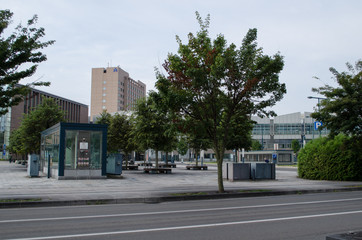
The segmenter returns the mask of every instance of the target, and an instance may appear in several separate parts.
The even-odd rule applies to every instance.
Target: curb
[[[21,201],[25,199],[17,199],[20,201],[10,202],[4,202],[0,203],[0,209],[9,208],[45,207],[68,206],[93,205],[114,204],[144,203],[149,204],[155,204],[165,202],[187,201],[198,200],[226,199],[231,198],[257,197],[270,196],[292,195],[301,194],[322,193],[335,192],[339,192],[362,191],[362,187],[355,187],[351,188],[344,188],[324,189],[302,190],[285,190],[287,191],[280,190],[257,192],[239,192],[235,191],[223,193],[209,192],[204,192],[207,194],[201,195],[168,196],[136,198],[107,199],[72,200],[56,201]],[[192,195],[192,192],[188,193]]]

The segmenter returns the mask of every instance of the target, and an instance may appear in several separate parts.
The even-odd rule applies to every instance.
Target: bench
[[[165,164],[167,163],[161,163],[160,162],[159,167],[166,168],[176,168],[176,164],[175,163],[171,163]]]
[[[139,163],[138,166],[152,167],[153,165],[154,164],[147,162],[149,163]]]
[[[201,166],[191,165],[187,165],[186,168],[188,170],[206,170],[209,168],[205,165]]]
[[[158,173],[156,174],[160,173],[164,173],[167,174],[172,172],[171,168],[144,168],[144,172],[147,173],[151,173],[153,174]]]
[[[124,170],[138,170],[138,165],[129,165],[127,166],[123,165],[122,168]]]

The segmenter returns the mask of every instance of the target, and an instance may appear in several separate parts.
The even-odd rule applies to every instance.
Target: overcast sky
[[[154,67],[160,68],[169,53],[176,53],[178,46],[175,39],[176,34],[186,42],[189,31],[195,33],[199,28],[195,15],[198,10],[203,18],[211,14],[210,34],[212,38],[221,33],[229,42],[240,46],[242,39],[250,28],[258,28],[258,45],[263,48],[265,54],[272,55],[278,52],[284,56],[285,64],[284,69],[280,75],[280,81],[287,84],[287,93],[282,101],[278,102],[273,108],[278,115],[296,112],[312,111],[318,101],[307,99],[309,95],[318,96],[310,91],[312,87],[319,87],[325,84],[337,86],[328,68],[334,67],[339,71],[346,71],[345,62],[353,63],[362,58],[362,1],[358,0],[250,0],[246,1],[242,0],[184,0],[180,1],[166,0],[153,1],[149,0],[83,0],[0,0],[1,9],[9,9],[14,13],[13,22],[9,29],[13,30],[19,22],[25,24],[35,13],[39,17],[37,27],[44,27],[46,34],[45,40],[56,40],[55,44],[44,50],[49,60],[41,63],[36,74],[21,83],[26,83],[39,79],[52,82],[50,87],[40,89],[90,106],[91,80],[91,68],[113,66],[119,66],[130,74],[131,78],[145,82],[148,90],[153,90],[156,81]],[[312,77],[317,76],[320,80]]]

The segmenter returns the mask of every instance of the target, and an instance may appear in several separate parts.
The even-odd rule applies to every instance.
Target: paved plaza
[[[79,180],[58,180],[44,176],[36,177],[28,177],[26,166],[19,164],[0,161],[0,198],[4,206],[5,199],[19,200],[22,199],[32,199],[42,202],[69,202],[103,200],[122,202],[145,202],[167,197],[184,196],[194,192],[205,192],[217,195],[217,172],[216,165],[209,164],[207,171],[186,170],[186,164],[182,163],[177,163],[177,168],[172,168],[172,174],[145,174],[141,167],[137,170],[133,170],[123,171],[122,176],[117,178]],[[276,174],[276,180],[244,181],[224,181],[224,186],[226,191],[249,192],[264,192],[269,194],[279,192],[292,193],[296,191],[305,192],[318,192],[340,190],[362,190],[362,182],[315,181],[301,179],[297,177],[297,171],[295,167],[277,167]]]

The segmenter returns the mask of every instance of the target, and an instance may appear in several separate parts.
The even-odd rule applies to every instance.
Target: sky
[[[55,44],[43,49],[48,59],[40,64],[35,75],[20,82],[24,84],[38,80],[51,82],[51,86],[37,88],[58,96],[89,105],[90,110],[91,86],[91,68],[119,66],[128,73],[132,79],[144,82],[147,86],[147,91],[155,89],[155,68],[162,70],[162,65],[169,53],[177,53],[178,45],[176,41],[176,35],[186,42],[188,33],[195,33],[200,29],[195,14],[197,10],[204,19],[209,13],[211,18],[209,31],[212,39],[222,33],[229,44],[233,43],[240,47],[242,40],[249,29],[258,28],[258,46],[263,48],[264,54],[273,55],[279,52],[284,58],[285,65],[280,75],[280,82],[286,84],[287,92],[282,100],[271,108],[279,115],[297,112],[311,112],[316,106],[318,100],[306,98],[310,96],[318,96],[310,90],[314,87],[320,87],[326,84],[336,87],[336,82],[328,68],[333,67],[340,72],[347,71],[346,62],[354,63],[361,58],[362,50],[362,1],[358,0],[226,0],[184,0],[180,1],[166,0],[61,0],[54,1],[44,0],[0,0],[0,9],[9,9],[14,13],[13,24],[9,26],[7,32],[11,33],[19,23],[25,24],[34,14],[38,15],[37,27],[44,27],[46,36],[42,40],[56,40]]]

